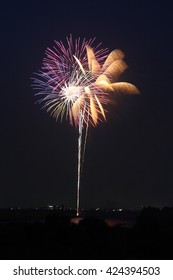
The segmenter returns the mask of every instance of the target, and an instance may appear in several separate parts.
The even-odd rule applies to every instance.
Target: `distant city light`
[[[51,205],[48,205],[49,210],[50,209],[53,209],[55,207]]]

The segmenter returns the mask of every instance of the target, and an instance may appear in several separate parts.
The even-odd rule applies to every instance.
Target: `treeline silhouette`
[[[95,217],[86,217],[77,224],[71,223],[71,217],[54,214],[47,216],[43,222],[38,221],[30,222],[18,219],[14,221],[8,222],[3,221],[0,225],[0,259],[173,259],[173,208],[163,208],[162,210],[149,207],[142,210],[134,226],[130,228],[120,226],[109,227],[103,219]]]

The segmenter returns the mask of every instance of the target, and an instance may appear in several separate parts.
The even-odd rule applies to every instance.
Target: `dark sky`
[[[119,47],[126,55],[125,61],[130,66],[121,79],[135,84],[141,90],[141,95],[133,97],[119,97],[117,106],[111,108],[107,122],[95,128],[91,128],[89,132],[86,154],[81,185],[81,207],[108,207],[139,208],[143,206],[173,206],[173,132],[173,111],[172,107],[173,99],[172,81],[173,49],[173,32],[172,9],[168,6],[166,1],[88,1],[49,1],[4,1],[1,5],[1,96],[1,179],[0,207],[37,207],[51,204],[55,205],[63,203],[69,207],[75,207],[77,174],[77,129],[70,126],[67,122],[57,123],[44,111],[40,111],[40,106],[35,104],[36,98],[31,87],[31,79],[33,72],[38,71],[41,67],[45,49],[54,45],[54,40],[60,40],[65,41],[65,37],[71,34],[75,37],[97,38],[96,43],[100,42],[111,51]]]

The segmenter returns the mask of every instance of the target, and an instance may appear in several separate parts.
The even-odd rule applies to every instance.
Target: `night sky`
[[[173,111],[172,107],[173,99],[172,79],[173,51],[173,32],[172,9],[168,6],[166,1],[72,1],[53,1],[4,1],[1,5],[1,104],[1,162],[0,207],[39,207],[51,204],[55,205],[63,203],[66,207],[75,207],[76,201],[77,166],[77,129],[65,121],[63,123],[57,122],[52,118],[35,103],[37,99],[31,86],[33,73],[41,69],[45,48],[54,46],[54,40],[61,40],[65,42],[65,37],[72,34],[74,38],[79,37],[88,39],[96,37],[96,43],[102,42],[102,46],[112,51],[117,48],[121,49],[126,55],[125,60],[129,67],[119,80],[135,84],[140,90],[141,94],[137,96],[119,96],[115,101],[115,106],[110,106],[110,111],[107,117],[107,122],[89,130],[87,146],[81,184],[81,207],[108,208],[114,207],[131,208],[140,208],[144,206],[152,206],[156,207],[173,206],[173,125]]]

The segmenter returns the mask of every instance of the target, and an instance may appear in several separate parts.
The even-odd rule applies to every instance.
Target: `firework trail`
[[[87,139],[88,129],[90,125],[96,126],[99,121],[106,121],[105,108],[109,102],[112,94],[121,93],[136,94],[140,92],[135,86],[129,83],[117,81],[119,77],[125,70],[127,66],[123,59],[124,59],[124,55],[121,50],[114,50],[108,56],[108,50],[101,48],[101,43],[94,48],[93,46],[95,39],[86,40],[85,39],[81,41],[80,38],[73,40],[71,35],[68,39],[65,46],[62,42],[55,41],[55,45],[52,49],[48,48],[45,53],[46,56],[43,60],[42,70],[35,74],[33,86],[38,92],[36,95],[42,95],[38,102],[43,104],[42,108],[46,109],[56,120],[65,118],[69,121],[71,125],[78,127],[78,169],[77,192],[77,215],[79,215],[80,204],[79,201],[80,187],[81,167],[84,157]],[[85,127],[85,135],[82,133]],[[83,141],[83,134],[84,136],[84,144]]]

